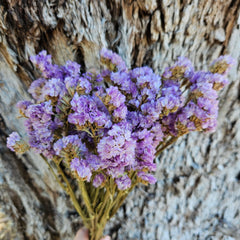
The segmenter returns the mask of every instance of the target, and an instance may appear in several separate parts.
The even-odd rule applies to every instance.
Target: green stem
[[[93,200],[93,204],[92,205],[94,209],[95,209],[97,202],[97,200],[99,196],[99,188],[96,188],[95,194]]]
[[[109,199],[110,195],[110,192],[108,188],[106,191],[106,192],[103,202],[101,208],[97,214],[98,214],[99,218],[101,218],[101,216],[106,205]]]
[[[90,216],[91,219],[94,214],[95,214],[90,201],[89,195],[86,188],[85,182],[84,182],[80,180],[79,182],[78,180],[79,187],[82,194],[82,197],[86,206],[87,209]]]
[[[52,173],[59,184],[65,192],[67,191],[66,187],[62,184],[60,180],[55,173],[53,169],[47,159],[47,158],[44,157],[43,154],[40,154],[40,155],[48,166],[48,167]]]
[[[58,170],[67,186],[67,190],[68,190],[67,192],[72,200],[74,206],[84,222],[86,223],[86,219],[87,220],[83,210],[80,206],[73,191],[71,186],[66,177],[63,171],[60,166],[57,165]]]
[[[159,150],[160,145],[161,146],[160,144],[157,148],[157,152],[155,154],[156,157],[158,157],[160,153],[170,145],[175,142],[177,141],[178,137],[171,137],[173,138],[169,138],[171,139],[165,143]]]

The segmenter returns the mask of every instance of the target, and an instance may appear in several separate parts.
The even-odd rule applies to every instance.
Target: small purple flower
[[[84,95],[78,96],[77,92],[73,98],[71,102],[70,101],[73,111],[74,109],[75,113],[69,114],[68,119],[69,122],[74,124],[76,125],[83,126],[87,123],[91,124],[95,123],[99,126],[101,126],[106,127],[111,126],[110,116],[108,115],[104,112],[99,110],[96,101],[94,100],[95,98],[88,95]]]
[[[39,102],[44,101],[44,97],[42,91],[42,89],[47,81],[47,80],[43,78],[39,78],[41,79],[38,79],[32,82],[28,90],[28,91],[32,96],[33,98]]]
[[[112,86],[107,89],[106,88],[107,95],[111,98],[109,103],[113,105],[118,108],[120,105],[124,104],[124,103],[126,99],[126,97],[119,91],[117,87]]]
[[[67,150],[67,148],[69,148],[68,151],[73,152],[74,148],[78,151],[80,152],[84,152],[87,151],[85,144],[84,145],[78,135],[70,135],[65,137],[64,137],[60,139],[55,143],[53,147],[57,155],[61,156],[62,155],[61,152],[63,150]]]
[[[221,56],[215,60],[210,64],[210,71],[213,73],[217,73],[221,74],[226,75],[232,67],[232,66],[236,65],[236,60],[231,57],[232,56],[226,55],[225,56]]]
[[[216,74],[212,74],[210,81],[212,84],[213,82],[213,89],[216,90],[220,90],[224,87],[229,83],[228,79],[224,76],[226,75],[223,75],[215,73]]]
[[[113,111],[113,116],[114,118],[123,120],[126,119],[127,113],[128,112],[127,107],[123,104],[121,105]]]
[[[194,72],[194,68],[191,62],[188,58],[184,57],[179,57],[177,61],[173,66],[169,67],[166,68],[162,76],[166,79],[179,79],[184,77],[185,78],[191,78]]]
[[[42,94],[45,98],[47,96],[54,97],[62,97],[65,93],[66,95],[66,90],[65,85],[61,79],[53,78],[49,80],[48,80],[42,89]]]
[[[19,110],[20,114],[25,115],[26,109],[27,111],[28,106],[32,105],[32,102],[28,101],[19,101],[16,106]]]
[[[102,185],[106,179],[106,178],[103,174],[99,173],[101,174],[98,174],[94,177],[93,182],[93,186],[97,188],[98,187]]]
[[[123,60],[118,54],[114,53],[110,50],[103,48],[100,53],[101,57],[107,59],[113,63],[111,64],[113,64],[117,67],[118,71],[126,71],[127,69],[125,62]]]
[[[35,56],[31,56],[30,59],[34,65],[36,65],[42,73],[42,76],[45,78],[62,78],[63,76],[62,69],[57,66],[58,65],[53,65],[52,62],[51,55],[47,55],[47,52],[44,50]]]
[[[12,132],[14,133],[11,133],[7,139],[7,146],[11,151],[15,152],[14,146],[15,147],[17,143],[21,141],[21,137],[20,136],[17,132]]]
[[[47,51],[45,50],[42,51],[37,54],[38,55],[32,56],[30,58],[31,62],[37,66],[42,72],[45,71],[46,67],[52,64],[52,62],[51,55],[47,55]]]
[[[155,184],[157,180],[156,179],[154,176],[148,173],[140,171],[140,172],[137,173],[137,176],[144,181],[149,183],[151,184]]]
[[[118,85],[119,89],[123,91],[132,96],[132,98],[136,98],[137,94],[138,94],[138,90],[136,84],[132,81],[130,76],[129,73],[125,72],[112,72],[110,76],[110,78],[113,83]]]
[[[175,82],[171,80],[166,80],[165,82],[164,80],[164,85],[163,85],[161,97],[158,99],[157,100],[157,108],[160,109],[167,108],[165,109],[171,110],[179,108],[182,104],[183,102],[183,98],[179,83]],[[165,113],[164,115],[166,115]]]
[[[78,81],[78,86],[83,89],[84,89],[85,93],[88,94],[91,92],[92,88],[92,86],[88,79],[83,77],[80,77]]]
[[[139,182],[154,184],[156,180],[151,173],[156,171],[155,155],[157,146],[173,136],[179,137],[191,131],[200,131],[211,132],[216,129],[218,112],[218,98],[217,91],[224,87],[228,82],[225,75],[233,64],[233,60],[229,57],[221,57],[212,63],[209,72],[195,71],[191,63],[187,58],[182,57],[171,67],[165,69],[162,79],[148,67],[140,67],[129,70],[120,56],[105,48],[101,52],[101,61],[109,68],[104,70],[98,75],[92,72],[80,73],[80,65],[75,62],[68,61],[64,66],[53,65],[51,57],[45,50],[30,58],[42,73],[42,77],[31,84],[29,90],[36,102],[20,101],[17,106],[22,116],[26,118],[25,124],[29,138],[29,145],[37,152],[51,159],[55,156],[61,157],[66,167],[71,169],[78,181],[92,181],[94,187],[103,187],[106,179],[111,178],[115,181],[119,190],[125,190],[131,187],[131,180],[128,176],[130,172],[135,171]],[[13,151],[19,152],[28,148],[17,133],[12,133],[7,140],[7,146]]]
[[[119,190],[125,190],[131,187],[131,179],[126,175],[123,176],[115,179],[115,181],[117,185]]]
[[[66,63],[66,65],[62,68],[64,69],[64,73],[65,73],[67,77],[73,77],[71,78],[78,77],[80,75],[80,71],[81,65],[78,64],[78,63],[70,61],[69,59]]]
[[[71,170],[76,171],[77,171],[77,173],[80,178],[85,179],[89,182],[91,178],[92,174],[91,170],[87,165],[85,161],[85,160],[77,158],[73,158],[75,159],[72,159],[71,164],[70,163]]]

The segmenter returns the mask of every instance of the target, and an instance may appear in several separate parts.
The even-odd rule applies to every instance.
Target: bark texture
[[[16,239],[38,240],[45,239],[72,239],[81,222],[68,199],[54,180],[45,164],[33,153],[17,156],[6,148],[6,136],[12,131],[17,131],[24,136],[24,128],[21,119],[16,119],[18,114],[15,107],[17,101],[30,98],[27,92],[28,85],[40,74],[33,68],[28,57],[45,49],[52,55],[55,63],[61,64],[69,59],[77,61],[82,65],[82,70],[98,71],[99,62],[99,50],[104,46],[120,54],[125,60],[129,67],[148,65],[159,73],[179,56],[189,57],[194,63],[197,69],[204,68],[221,54],[230,54],[240,62],[240,0],[234,0],[136,0],[47,0],[43,1],[31,0],[0,0],[0,207],[14,223],[14,227],[18,233]],[[213,134],[194,133],[181,139],[162,154],[158,160],[157,184],[147,188],[140,186],[129,196],[125,204],[107,226],[106,233],[112,235],[112,239],[175,240],[203,239],[208,240],[225,240],[240,239],[240,114],[240,76],[239,63],[231,72],[231,82],[221,95],[221,99],[218,131]]]

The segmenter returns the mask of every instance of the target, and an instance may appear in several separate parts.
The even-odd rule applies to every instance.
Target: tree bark
[[[24,128],[22,120],[17,118],[18,114],[14,104],[20,100],[29,98],[27,90],[30,84],[39,74],[30,62],[28,57],[45,49],[52,55],[55,63],[62,64],[69,59],[80,63],[83,71],[88,70],[97,71],[99,67],[99,52],[102,47],[106,47],[120,54],[129,67],[148,65],[159,73],[179,56],[189,57],[194,63],[197,69],[205,69],[210,62],[222,54],[229,54],[239,61],[240,53],[240,0],[161,0],[136,0],[101,0],[51,0],[40,1],[32,0],[0,0],[0,193],[0,208],[14,224],[12,232],[17,232],[15,239],[72,239],[81,221],[66,195],[57,184],[44,162],[35,154],[31,152],[19,157],[6,148],[6,137],[12,131],[17,131],[24,136]],[[218,130],[213,134],[193,133],[184,137],[163,153],[158,160],[157,184],[149,187],[138,186],[108,225],[106,231],[114,239],[152,239],[160,240],[191,239],[240,239],[240,165],[239,161],[240,151],[240,103],[239,80],[240,76],[239,63],[231,72],[230,78],[232,82],[221,94]]]

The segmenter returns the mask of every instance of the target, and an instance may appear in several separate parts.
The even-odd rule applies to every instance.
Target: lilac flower
[[[25,116],[25,113],[28,107],[29,106],[33,103],[29,101],[19,101],[16,106],[18,108],[21,115]]]
[[[33,98],[39,102],[44,101],[44,97],[42,91],[42,89],[47,81],[47,80],[43,78],[39,78],[41,79],[38,79],[32,82],[28,90],[28,91],[32,96]]]
[[[73,98],[71,102],[70,101],[73,111],[74,109],[75,113],[69,114],[68,119],[69,122],[76,125],[81,126],[83,126],[89,122],[91,124],[95,123],[99,126],[109,126],[111,123],[109,117],[103,112],[99,110],[96,103],[92,97],[84,95],[78,96],[77,92]]]
[[[45,78],[62,78],[63,76],[63,74],[62,69],[57,66],[52,64],[52,60],[51,55],[47,55],[47,52],[44,50],[39,53],[39,54],[35,56],[31,56],[30,59],[34,65],[36,65],[42,73],[42,76]]]
[[[64,150],[66,153],[66,151],[71,153],[72,152],[75,150],[79,152],[86,152],[87,150],[85,144],[84,145],[78,135],[70,135],[65,137],[59,139],[56,143],[55,142],[53,147],[57,155],[62,156],[61,152]]]
[[[210,64],[210,70],[212,73],[216,73],[226,75],[232,67],[233,66],[236,64],[236,60],[231,57],[232,56],[226,55],[225,56],[221,56],[215,60]]]
[[[111,81],[115,84],[117,84],[120,89],[121,90],[132,96],[132,98],[136,98],[137,94],[138,94],[138,90],[136,85],[133,81],[132,83],[131,76],[126,72],[112,72],[110,76]]]
[[[80,75],[80,71],[81,65],[78,64],[78,63],[70,61],[69,59],[66,63],[67,64],[63,67],[65,75],[67,76],[65,77],[70,77],[74,78],[79,76]]]
[[[183,98],[179,83],[175,82],[171,80],[166,80],[168,81],[164,81],[164,85],[163,85],[161,97],[158,99],[157,100],[157,104],[159,109],[163,109],[164,108],[171,111],[181,106],[183,102]],[[166,114],[165,114],[163,115],[168,115]]]
[[[137,174],[138,177],[144,181],[149,183],[151,184],[155,184],[157,180],[156,179],[153,175],[150,174],[145,172],[139,171]]]
[[[102,185],[106,179],[106,177],[102,174],[98,174],[94,177],[93,182],[93,186],[97,188],[98,187]]]
[[[21,138],[17,132],[12,132],[7,139],[7,146],[11,151],[15,152],[14,146],[15,147],[17,143],[21,141]]]
[[[43,94],[42,94],[46,99],[46,96],[55,97],[62,97],[65,93],[66,95],[66,89],[64,84],[62,80],[58,78],[53,78],[49,80],[48,80],[42,89]]]
[[[125,190],[129,188],[130,188],[131,184],[131,179],[126,175],[123,176],[115,179],[115,181],[117,185],[119,190]]]
[[[127,68],[124,61],[122,59],[118,54],[114,53],[110,50],[104,48],[102,49],[100,54],[103,59],[107,59],[108,60],[117,67],[118,71],[126,71],[127,69]]]
[[[126,99],[126,97],[122,94],[121,93],[118,89],[117,87],[112,86],[107,89],[106,88],[107,95],[111,98],[109,103],[118,108],[119,106],[120,108],[120,105],[124,104],[124,103]]]
[[[52,120],[53,111],[52,110],[51,101],[47,101],[49,102],[42,102],[44,103],[30,105],[25,112],[27,119],[25,122],[25,125],[27,129],[27,132],[29,136],[29,143],[31,147],[35,149],[35,151],[39,153],[43,151],[50,151],[52,147],[51,144],[54,139],[53,136],[53,132],[55,124]]]
[[[190,60],[184,57],[179,57],[177,62],[171,67],[167,67],[164,72],[162,76],[166,79],[179,79],[184,77],[185,78],[191,78],[192,74],[194,73],[194,69],[192,64]]]
[[[128,112],[127,107],[123,104],[121,105],[113,111],[113,116],[115,119],[119,119],[122,120],[126,119],[127,113]]]
[[[102,161],[104,161],[108,167],[117,168],[125,167],[126,166],[133,165],[135,161],[135,156],[136,140],[131,137],[131,132],[127,125],[124,126],[124,123],[120,124],[116,124],[108,131],[107,136],[103,137],[98,144],[97,148],[100,158],[101,156]]]
[[[85,161],[83,159],[75,158],[73,159],[72,160],[70,166],[72,170],[72,171],[76,171],[79,177],[83,179],[85,179],[89,182],[91,178],[92,174],[91,170],[90,169],[87,165]]]

